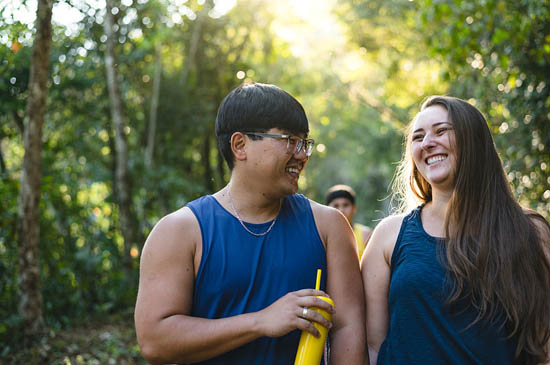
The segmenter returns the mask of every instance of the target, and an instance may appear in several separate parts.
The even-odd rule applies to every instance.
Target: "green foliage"
[[[183,22],[167,25],[170,4],[162,1],[149,1],[120,7],[117,18],[119,29],[118,65],[129,128],[127,134],[130,151],[130,167],[133,186],[132,198],[139,223],[139,244],[134,247],[133,270],[129,277],[122,269],[122,241],[113,187],[114,163],[114,144],[104,72],[104,43],[101,12],[87,3],[78,3],[84,16],[77,30],[69,31],[62,27],[55,27],[51,57],[51,79],[47,113],[44,128],[43,169],[40,233],[41,286],[44,316],[49,327],[56,329],[68,326],[77,318],[84,318],[92,314],[112,313],[133,306],[137,292],[138,256],[145,237],[159,218],[201,195],[212,193],[224,185],[229,176],[217,151],[212,129],[217,107],[225,94],[239,82],[235,75],[241,69],[251,69],[243,57],[256,52],[256,45],[263,44],[261,39],[249,45],[249,32],[243,31],[253,17],[254,8],[242,7],[240,16],[234,20],[206,18],[199,39],[199,47],[185,84],[181,82],[182,65],[189,61],[189,46],[196,22],[186,18]],[[0,80],[1,155],[6,166],[2,168],[0,227],[0,271],[3,277],[0,295],[0,340],[9,351],[18,351],[20,319],[17,315],[17,196],[23,152],[20,127],[23,122],[30,51],[30,43],[15,52],[14,45],[29,29],[16,23],[0,28],[1,75]],[[157,42],[162,46],[162,81],[153,169],[145,168],[143,157],[147,139],[154,64],[154,47]]]
[[[550,210],[550,133],[550,88],[548,84],[550,73],[550,2],[545,0],[508,2],[500,0],[492,0],[481,2],[469,2],[456,0],[445,4],[434,3],[431,7],[431,1],[422,1],[418,4],[422,10],[418,30],[426,36],[426,41],[434,56],[446,65],[446,71],[443,76],[450,82],[450,93],[468,99],[472,99],[487,115],[511,182],[520,201],[548,217]]]
[[[387,53],[396,65],[404,61],[411,62],[412,84],[418,83],[413,80],[429,77],[426,73],[417,74],[417,65],[425,63],[438,65],[431,70],[439,70],[440,84],[432,83],[432,87],[418,88],[422,92],[415,103],[419,103],[422,97],[432,94],[449,94],[469,100],[477,106],[486,114],[510,181],[519,200],[523,204],[537,210],[548,218],[550,210],[550,122],[550,90],[547,84],[550,74],[550,3],[546,0],[524,0],[511,2],[500,0],[472,1],[456,0],[447,1],[426,0],[408,2],[394,1],[346,1],[343,6],[350,12],[343,12],[342,17],[347,21],[358,19],[360,25],[352,25],[352,39],[374,53]],[[393,80],[400,79],[398,72],[389,72],[386,85],[393,85]],[[406,102],[398,106],[409,109],[414,103]],[[372,37],[372,33],[389,35],[386,37]],[[384,27],[384,22],[391,22],[392,27]],[[400,68],[389,66],[388,70],[396,71]],[[408,40],[402,48],[398,45],[404,40]],[[360,28],[363,24],[367,25],[364,32]]]
[[[12,274],[16,271],[17,256],[16,243],[16,239],[17,235],[15,221],[17,214],[17,205],[18,183],[8,178],[5,173],[0,174],[2,181],[0,185],[0,218],[0,276],[2,279],[0,282],[0,315],[0,339],[8,335],[8,331],[16,327],[21,323],[21,319],[16,315],[17,311],[17,302],[15,301],[17,288],[16,276]]]
[[[147,364],[141,356],[137,342],[131,313],[125,312],[121,315],[113,315],[106,317],[98,317],[92,318],[86,323],[76,323],[73,327],[58,331],[51,331],[45,335],[34,345],[21,350],[15,353],[1,354],[3,364],[36,364],[40,363],[57,364],[91,365],[110,364]]]
[[[0,105],[0,155],[2,162],[0,173],[0,223],[0,277],[2,277],[0,284],[0,342],[5,338],[10,338],[19,342],[22,337],[13,330],[22,324],[22,320],[17,314],[17,278],[14,274],[17,270],[17,200],[19,189],[19,176],[10,174],[10,170],[22,160],[23,154],[21,139],[19,133],[23,120],[25,104],[24,97],[28,80],[28,65],[30,57],[30,51],[18,42],[16,46],[9,47],[0,43],[0,75],[5,75],[0,82],[0,97],[2,101]],[[1,26],[0,31],[16,39],[25,28],[20,24],[15,24],[11,27]]]
[[[220,17],[206,17],[199,31],[197,17],[204,5],[194,1],[142,0],[118,4],[116,18],[118,29],[117,62],[126,118],[133,207],[138,223],[132,274],[123,271],[123,248],[113,183],[115,167],[113,135],[105,77],[103,21],[102,11],[89,2],[73,2],[84,16],[75,27],[54,26],[48,108],[44,128],[43,169],[40,232],[41,284],[46,322],[55,331],[74,324],[76,318],[113,313],[134,306],[139,254],[148,233],[161,217],[202,195],[212,193],[226,185],[230,175],[219,153],[213,130],[218,104],[231,89],[245,80],[277,84],[297,97],[305,107],[317,147],[300,182],[301,192],[323,203],[326,188],[337,183],[347,183],[358,191],[358,221],[372,226],[389,211],[388,187],[401,153],[402,130],[425,95],[450,93],[470,100],[486,112],[509,176],[521,201],[547,215],[550,210],[550,99],[548,83],[550,52],[549,5],[547,0],[506,2],[501,0],[469,1],[414,0],[368,1],[343,0],[333,4],[338,28],[325,19],[319,28],[330,36],[342,29],[342,37],[331,43],[317,34],[309,35],[303,19],[289,13],[290,3],[257,0],[239,1],[231,11]],[[0,274],[0,342],[6,346],[3,355],[16,353],[21,342],[17,312],[17,200],[23,150],[21,139],[27,93],[32,31],[24,23],[0,21]],[[148,135],[157,47],[161,47],[161,78],[153,167],[147,169],[144,158]],[[104,338],[108,355],[75,351],[65,354],[74,363],[108,363],[109,359],[134,359],[136,347],[123,352],[122,337]],[[199,43],[194,56],[190,52],[194,34]],[[285,37],[283,30],[294,32],[293,38]]]

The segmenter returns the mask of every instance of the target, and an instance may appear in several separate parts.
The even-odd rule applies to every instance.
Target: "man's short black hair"
[[[335,185],[328,189],[325,201],[326,201],[325,205],[329,205],[334,199],[341,198],[345,198],[349,200],[355,206],[355,191],[348,185],[339,184]]]
[[[234,166],[234,157],[231,150],[230,139],[234,132],[265,132],[272,128],[278,128],[292,134],[308,133],[309,129],[307,117],[301,104],[291,95],[275,85],[256,83],[239,85],[225,97],[218,110],[216,121],[215,130],[220,150],[231,171]]]

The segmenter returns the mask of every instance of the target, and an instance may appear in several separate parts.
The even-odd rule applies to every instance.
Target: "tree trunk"
[[[188,54],[184,62],[182,73],[180,80],[180,84],[185,88],[189,71],[194,67],[195,57],[198,47],[199,40],[202,32],[202,26],[211,8],[210,1],[205,1],[203,7],[199,13],[196,20],[191,37],[190,45]]]
[[[226,171],[224,158],[219,149],[218,147],[217,149],[217,170],[221,187],[225,186],[228,182],[226,179],[226,175],[225,171]]]
[[[0,174],[7,174],[7,168],[5,162],[5,161],[1,147],[2,139],[1,137],[0,140]]]
[[[125,266],[127,270],[131,270],[131,263],[130,250],[134,241],[134,228],[131,205],[131,190],[128,171],[128,149],[125,130],[126,128],[120,88],[118,80],[115,49],[116,41],[116,35],[114,29],[114,18],[112,12],[112,0],[106,0],[106,13],[104,23],[104,31],[107,38],[105,56],[105,61],[111,113],[115,134],[115,153],[116,157],[115,170],[115,189],[119,211],[120,226],[124,242],[124,252],[123,257]]]
[[[145,157],[145,168],[152,168],[153,164],[156,128],[159,98],[162,73],[162,60],[161,47],[160,43],[155,45],[155,65],[154,70],[153,91],[151,103],[150,115],[150,119],[148,131],[148,136]]]
[[[214,193],[214,188],[215,190],[214,183],[213,174],[211,164],[210,152],[211,148],[211,131],[209,127],[204,135],[203,151],[202,154],[203,155],[202,160],[205,169],[204,173],[205,185],[208,190],[210,194]]]
[[[23,331],[28,338],[33,338],[43,332],[45,328],[42,313],[42,298],[40,290],[40,271],[38,249],[39,242],[40,214],[39,208],[41,184],[42,129],[46,107],[48,85],[50,52],[52,37],[52,28],[51,21],[53,0],[39,0],[37,5],[36,34],[32,51],[27,103],[23,136],[24,149],[25,149],[21,179],[19,207],[19,246],[18,254],[19,270],[18,274],[19,306],[19,312],[23,319],[24,327]]]

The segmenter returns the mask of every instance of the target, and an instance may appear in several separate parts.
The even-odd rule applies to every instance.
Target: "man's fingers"
[[[304,297],[299,297],[297,301],[297,304],[302,307],[309,307],[307,308],[315,307],[326,311],[329,313],[334,314],[335,312],[335,308],[329,303],[321,298],[314,296],[302,296]]]
[[[304,319],[310,322],[316,322],[329,329],[332,327],[332,323],[328,320],[321,314],[314,309],[313,307],[311,308],[305,307],[301,307],[301,308],[296,316],[300,319]]]
[[[314,289],[303,289],[296,291],[293,293],[299,296],[327,296],[328,298],[328,294],[323,291]]]
[[[325,318],[319,313],[316,311],[312,309],[311,309],[307,311],[307,316],[303,318],[311,322],[316,322],[329,329],[332,327],[332,322],[331,322]]]
[[[319,332],[310,321],[300,318],[298,318],[298,322],[297,326],[299,330],[300,329],[308,332],[317,338],[321,336]]]

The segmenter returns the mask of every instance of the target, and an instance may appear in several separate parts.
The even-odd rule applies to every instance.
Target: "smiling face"
[[[287,196],[298,192],[298,180],[300,175],[308,162],[308,157],[303,149],[297,153],[293,153],[295,146],[290,146],[291,148],[287,150],[287,140],[265,137],[258,140],[250,140],[250,147],[247,152],[250,178],[263,186],[268,187],[275,194],[281,196]],[[290,134],[283,130],[276,128],[271,128],[265,133],[274,134]],[[306,134],[299,134],[298,137],[305,138]]]
[[[232,143],[233,134],[239,132],[265,132],[276,127],[281,130],[294,131],[294,135],[301,133],[307,134],[309,130],[308,119],[302,106],[293,96],[274,85],[255,83],[246,83],[236,88],[226,96],[219,107],[216,119],[216,133],[220,150],[227,163],[230,170],[234,168],[235,158]]]
[[[431,185],[432,189],[444,190],[448,191],[453,189],[454,177],[457,164],[457,154],[456,147],[454,143],[454,132],[453,125],[449,119],[447,110],[442,105],[433,105],[422,110],[415,119],[410,138],[410,148],[413,160],[416,167],[424,179]]]

